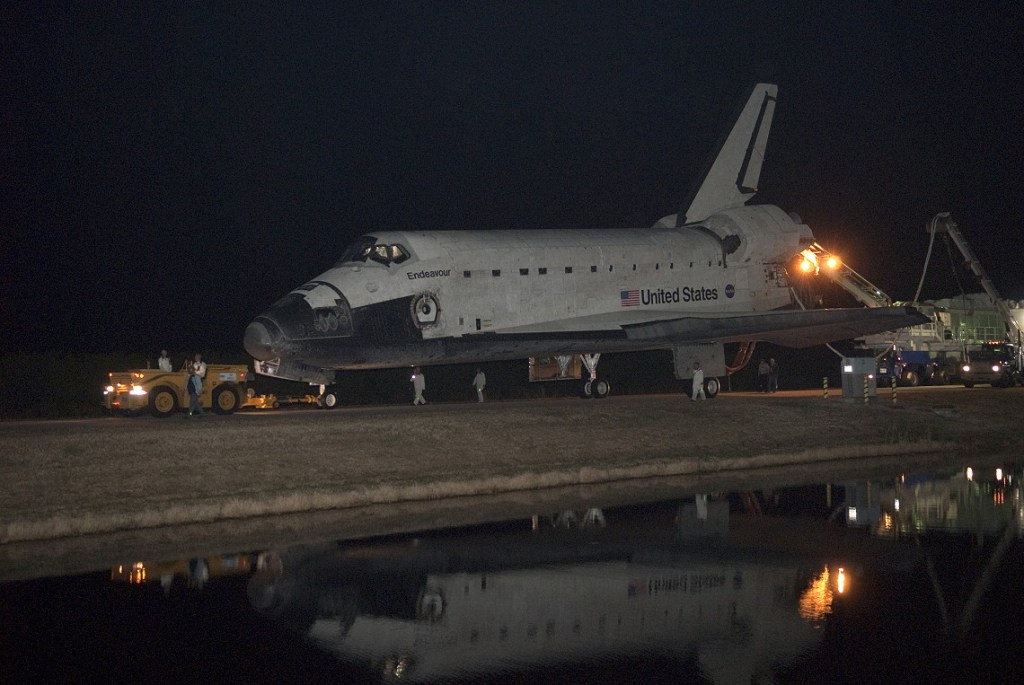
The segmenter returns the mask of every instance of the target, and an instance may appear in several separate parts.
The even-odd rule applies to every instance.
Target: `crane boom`
[[[969,245],[949,212],[943,212],[935,215],[929,224],[927,230],[934,235],[945,234],[954,244],[965,259],[965,264],[976,277],[996,308],[1002,316],[1006,324],[1008,333],[1019,339],[1022,333],[1021,326],[1010,310],[1006,302],[1000,295],[994,284],[981,264],[977,256]]]

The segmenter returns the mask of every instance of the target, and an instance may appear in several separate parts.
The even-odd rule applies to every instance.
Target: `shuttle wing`
[[[891,307],[887,308],[865,308],[775,311],[745,315],[708,318],[689,317],[625,326],[627,338],[636,340],[671,339],[681,342],[719,342],[762,341],[789,347],[803,348],[832,341],[856,338],[864,335],[894,330],[927,322],[928,318],[912,307]]]

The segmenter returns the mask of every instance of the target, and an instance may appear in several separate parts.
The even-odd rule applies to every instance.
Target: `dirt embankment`
[[[563,400],[386,407],[329,411],[300,410],[220,416],[0,423],[0,543],[393,502],[426,500],[669,475],[704,474],[777,465],[842,460],[887,454],[943,452],[954,462],[981,455],[1020,454],[1024,445],[1021,417],[1024,389],[952,388],[902,390],[895,406],[886,392],[868,404],[821,399],[820,392],[723,395],[713,401],[693,403],[679,395],[616,397],[601,401]]]

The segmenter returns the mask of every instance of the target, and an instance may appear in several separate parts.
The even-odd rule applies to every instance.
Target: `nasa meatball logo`
[[[725,288],[725,294],[727,298],[733,298],[735,294],[735,288],[733,284],[727,284]]]

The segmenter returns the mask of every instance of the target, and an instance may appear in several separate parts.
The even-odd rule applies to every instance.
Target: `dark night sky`
[[[780,96],[758,199],[800,213],[822,243],[844,254],[853,267],[899,299],[913,296],[927,247],[926,222],[936,211],[951,210],[1005,297],[1024,298],[1024,213],[1022,127],[1024,123],[1024,30],[1011,3],[831,3],[525,2],[502,2],[221,2],[205,8],[177,3],[75,3],[72,8],[1,9],[0,69],[3,75],[2,220],[2,352],[62,349],[73,351],[240,350],[244,326],[262,309],[333,262],[353,236],[375,229],[547,228],[645,226],[677,210],[746,87],[760,79],[779,83]],[[957,295],[948,267],[928,277],[924,297]]]

